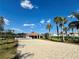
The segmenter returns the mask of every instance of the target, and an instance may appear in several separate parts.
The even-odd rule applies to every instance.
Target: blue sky
[[[30,32],[34,31],[39,33],[43,33],[48,32],[46,28],[45,27],[47,23],[51,23],[53,27],[52,28],[51,32],[56,33],[55,30],[56,32],[56,27],[54,21],[53,23],[53,18],[56,16],[62,16],[67,17],[68,20],[71,21],[75,20],[76,19],[72,19],[68,18],[68,16],[69,16],[71,12],[75,11],[79,11],[79,0],[0,0],[0,16],[4,16],[5,18],[6,23],[5,28],[8,29],[14,29],[19,32]]]

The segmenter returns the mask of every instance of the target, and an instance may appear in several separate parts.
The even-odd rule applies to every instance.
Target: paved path
[[[17,49],[21,51],[21,59],[79,59],[79,45],[70,44],[57,42],[53,42],[45,40],[19,40],[19,45],[20,45]]]

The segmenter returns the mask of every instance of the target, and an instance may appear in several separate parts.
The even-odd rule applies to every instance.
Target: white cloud
[[[8,19],[4,18],[5,25],[9,25],[9,21],[10,22]]]
[[[43,19],[40,21],[41,24],[50,23],[51,21],[50,17],[47,21]]]
[[[21,6],[22,7],[26,9],[29,9],[38,8],[36,5],[36,7],[32,4],[30,0],[22,0],[20,4]]]
[[[34,26],[35,26],[35,24],[23,24],[23,26],[31,26],[29,27]]]
[[[40,23],[43,24],[45,23],[45,20],[41,20]]]
[[[67,17],[71,18],[75,18],[75,16],[74,15],[70,15]]]
[[[47,23],[50,23],[51,21],[51,19],[47,20]]]
[[[18,33],[21,32],[22,32],[24,31],[18,28],[11,28],[11,30],[13,30]]]

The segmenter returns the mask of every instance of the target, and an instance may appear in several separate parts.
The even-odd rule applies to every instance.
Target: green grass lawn
[[[0,40],[0,59],[10,59],[14,57],[16,55],[17,51],[17,47],[14,46],[18,43],[15,41],[15,43],[13,39],[9,39],[7,40]]]

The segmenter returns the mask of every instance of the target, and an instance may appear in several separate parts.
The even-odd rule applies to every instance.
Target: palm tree
[[[49,34],[52,26],[51,25],[51,24],[47,24],[47,26],[46,29],[47,27]]]
[[[76,26],[78,31],[78,36],[79,34],[79,22]]]
[[[65,31],[66,37],[67,35],[68,27],[64,27],[63,30]]]
[[[61,17],[58,17],[58,16],[54,18],[54,22],[56,23],[57,30],[57,34],[59,37],[59,25]]]
[[[79,21],[74,21],[70,23],[69,22],[69,26],[72,30],[72,33],[74,33],[73,30],[75,27],[78,31],[78,36],[79,34]],[[73,35],[73,39],[74,37],[76,35]]]
[[[69,23],[69,27],[72,31],[72,35],[73,34],[75,33],[73,31],[75,27],[75,23],[71,23],[73,22]]]
[[[52,27],[51,24],[47,24],[46,28],[48,29],[49,37],[50,39],[50,31]]]
[[[72,12],[73,17],[74,15],[79,21],[79,12]]]
[[[79,34],[79,21],[75,21],[72,23],[74,23],[76,28],[78,31],[78,36]]]
[[[2,38],[1,40],[1,43],[3,43],[2,39],[3,39],[3,33],[2,31],[4,30],[4,18],[2,17],[0,17],[0,38]]]
[[[62,32],[62,38],[63,36],[62,41],[66,41],[64,39],[64,29],[63,31],[64,27],[64,24],[67,23],[67,19],[64,17],[60,17],[60,25]]]
[[[0,31],[3,31],[4,29],[4,17],[0,17]]]
[[[76,27],[78,31],[78,34],[79,36],[79,12],[72,12],[72,15],[76,17],[78,20],[78,21],[74,22],[76,23]]]
[[[2,17],[0,17],[0,36],[3,37],[2,34],[3,29],[4,31],[4,18]]]

